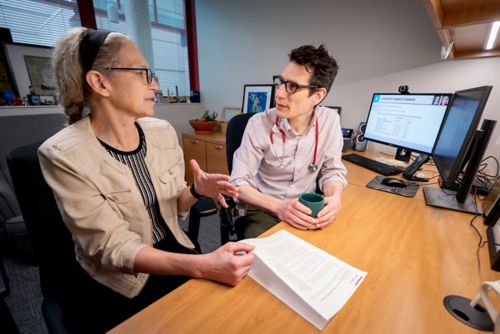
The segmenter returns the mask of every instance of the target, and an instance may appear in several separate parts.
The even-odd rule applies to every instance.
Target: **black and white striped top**
[[[124,152],[112,147],[101,141],[100,142],[110,155],[120,162],[129,167],[132,173],[149,215],[149,216],[153,223],[153,242],[156,243],[164,238],[167,234],[166,225],[160,213],[158,201],[151,179],[150,175],[145,163],[145,159],[147,148],[144,133],[137,123],[136,124],[140,138],[139,146],[135,150],[128,152]]]

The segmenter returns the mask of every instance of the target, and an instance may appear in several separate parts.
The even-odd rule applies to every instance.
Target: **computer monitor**
[[[474,179],[481,160],[491,137],[496,121],[490,120],[484,120],[481,129],[477,130],[482,113],[492,88],[491,86],[484,86],[455,92],[451,101],[433,150],[432,155],[441,179],[441,188],[450,189],[445,191],[441,189],[425,187],[424,191],[426,204],[469,213],[481,213],[481,209],[476,205],[475,197],[468,194]]]
[[[366,127],[364,137],[368,140],[395,147],[399,149],[396,158],[400,160],[408,161],[412,151],[430,154],[432,151],[443,119],[452,94],[442,93],[412,94],[378,93],[374,93],[372,99],[370,108],[366,123]],[[399,156],[400,149],[408,151],[405,155],[406,159]]]

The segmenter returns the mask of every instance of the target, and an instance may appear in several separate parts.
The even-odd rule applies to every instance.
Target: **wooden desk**
[[[366,279],[347,303],[324,329],[323,333],[483,333],[463,325],[448,314],[443,305],[443,298],[451,293],[472,298],[477,293],[481,280],[500,280],[500,274],[490,270],[487,246],[480,250],[480,270],[475,256],[479,237],[469,225],[471,215],[426,206],[421,188],[415,198],[407,198],[366,188],[365,184],[377,174],[347,162],[351,183],[345,190],[342,210],[334,224],[328,229],[321,231],[300,231],[282,223],[266,233],[270,234],[280,229],[285,229],[354,266],[368,272]],[[320,333],[317,329],[247,276],[237,287],[232,288],[213,282],[193,279],[126,321],[110,332],[119,333]],[[480,218],[474,223],[485,237],[485,229]]]
[[[183,146],[185,166],[185,174],[186,180],[189,184],[193,182],[193,174],[189,163],[191,159],[195,159],[198,163],[201,169],[210,173],[217,173],[228,174],[226,151],[226,133],[216,133],[206,134],[184,133],[182,135]]]

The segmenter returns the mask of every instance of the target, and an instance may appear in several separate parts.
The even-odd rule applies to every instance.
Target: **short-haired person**
[[[190,277],[209,279],[234,286],[245,277],[253,262],[253,247],[242,243],[229,243],[209,254],[197,254],[192,242],[181,229],[176,217],[186,214],[198,195],[204,195],[215,199],[225,205],[222,193],[237,196],[237,188],[228,182],[229,176],[204,173],[195,161],[191,161],[194,177],[193,188],[189,188],[185,185],[183,155],[174,129],[167,121],[151,118],[154,112],[154,93],[158,86],[145,58],[135,44],[126,35],[76,28],[66,33],[57,43],[53,56],[53,63],[60,101],[71,124],[47,140],[38,150],[44,178],[53,190],[65,224],[69,229],[74,240],[76,256],[82,270],[61,302],[64,319],[69,328],[75,332],[98,333],[108,330],[183,283]]]
[[[346,178],[346,169],[341,160],[341,153],[343,142],[339,117],[335,111],[318,105],[328,94],[338,70],[338,66],[334,58],[330,56],[323,45],[317,47],[305,45],[291,51],[288,62],[275,82],[276,91],[275,96],[276,108],[269,109],[250,118],[244,133],[241,145],[234,155],[231,182],[239,188],[238,201],[248,207],[243,224],[245,237],[255,237],[281,221],[303,230],[325,228],[334,220],[341,207],[342,192],[347,183]],[[320,189],[324,192],[325,206],[315,219],[309,216],[310,210],[298,201],[300,193],[315,192],[317,178]]]

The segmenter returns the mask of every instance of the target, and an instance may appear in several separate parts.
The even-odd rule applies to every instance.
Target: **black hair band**
[[[84,74],[88,72],[92,67],[100,48],[103,44],[109,32],[104,31],[100,31],[92,29],[86,29],[83,34],[79,47],[80,60]]]

